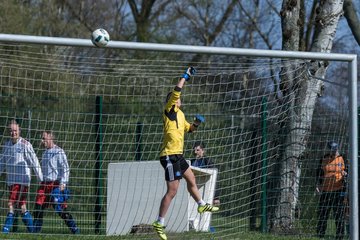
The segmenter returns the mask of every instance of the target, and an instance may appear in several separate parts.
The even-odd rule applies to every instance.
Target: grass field
[[[211,225],[215,227],[215,232],[198,232],[192,231],[181,233],[167,233],[169,240],[193,240],[208,240],[239,239],[260,240],[258,239],[275,240],[306,239],[312,240],[319,239],[314,237],[315,233],[316,221],[298,221],[296,226],[297,232],[293,232],[293,235],[283,236],[285,235],[264,234],[258,231],[249,231],[248,218],[234,217],[225,217],[220,214],[214,214],[211,221]],[[18,232],[7,235],[0,233],[0,239],[24,239],[35,240],[42,239],[46,240],[59,239],[83,240],[87,239],[100,240],[116,240],[114,239],[127,240],[133,239],[140,240],[154,240],[158,239],[156,234],[152,232],[144,234],[131,234],[119,236],[105,236],[106,229],[104,221],[101,227],[101,234],[97,235],[94,234],[94,226],[92,218],[93,214],[78,222],[81,233],[80,235],[72,235],[62,219],[51,209],[47,209],[44,216],[44,224],[41,234],[29,234],[21,220],[18,220]],[[327,231],[328,237],[324,239],[334,239],[335,231],[335,223],[333,219],[329,219]],[[4,217],[0,217],[0,227],[5,220]],[[255,225],[260,226],[260,218]]]
[[[217,239],[221,240],[224,239],[240,239],[257,240],[261,239],[272,240],[282,240],[301,239],[305,239],[314,240],[318,238],[307,237],[303,236],[277,236],[266,234],[262,234],[255,232],[251,232],[240,234],[237,236],[232,235],[228,237],[224,236],[221,237],[216,234],[202,234],[187,232],[189,233],[177,234],[168,234],[168,239],[181,240],[185,239],[189,240],[196,239],[202,240]],[[0,235],[0,239],[20,239],[39,240],[37,239],[47,240],[60,239],[83,240],[87,239],[92,240],[112,240],[119,239],[123,240],[138,239],[148,239],[154,240],[159,238],[154,234],[141,235],[123,236],[88,236],[62,235],[40,234],[11,234],[7,235]],[[332,237],[328,239],[333,239]]]
[[[154,240],[158,239],[155,233],[138,234],[136,235],[131,234],[123,236],[105,236],[103,232],[101,235],[94,235],[92,230],[90,228],[86,229],[86,225],[80,225],[80,229],[82,229],[82,235],[75,235],[69,234],[69,231],[60,218],[53,213],[47,215],[43,230],[41,234],[31,234],[27,233],[24,225],[20,221],[19,226],[18,233],[12,233],[5,235],[0,233],[0,239],[23,239],[36,240],[40,239],[49,240],[58,239],[85,240],[113,240],[117,239],[122,240],[128,240],[132,239],[141,240]],[[226,220],[230,220],[215,215],[212,222],[216,227],[217,225],[215,233],[205,232],[196,232],[192,231],[181,233],[168,233],[168,240],[193,240],[213,240],[234,239],[257,240],[261,239],[272,240],[280,240],[303,239],[315,240],[319,238],[312,237],[315,233],[308,229],[304,229],[297,235],[286,236],[282,235],[265,234],[255,231],[248,231],[245,229],[233,228],[229,228],[225,225],[221,224]],[[329,221],[327,234],[331,235],[324,239],[334,239],[335,231],[333,221]],[[241,220],[245,223],[246,223],[245,219]],[[237,220],[232,218],[233,221]]]

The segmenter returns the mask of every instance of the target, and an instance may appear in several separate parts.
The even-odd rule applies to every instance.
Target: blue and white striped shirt
[[[6,183],[10,186],[14,184],[30,185],[31,180],[31,176],[30,167],[32,168],[36,175],[39,182],[43,180],[43,176],[38,159],[30,142],[20,137],[17,142],[18,143],[13,144],[11,140],[7,141],[4,145],[2,154],[0,157],[0,175],[4,170],[7,175]]]
[[[60,184],[67,184],[69,180],[69,176],[70,172],[66,154],[65,153],[63,149],[56,145],[55,146],[49,149],[45,150],[42,156],[42,160],[41,163],[42,169],[44,176],[44,181],[54,181],[58,180]]]

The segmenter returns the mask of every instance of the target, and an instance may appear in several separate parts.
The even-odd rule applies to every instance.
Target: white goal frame
[[[350,205],[351,209],[350,218],[350,225],[351,239],[355,240],[359,238],[358,219],[359,215],[358,198],[358,163],[357,161],[358,153],[357,98],[357,55],[353,54],[342,54],[311,52],[298,52],[292,51],[270,50],[247,49],[237,48],[209,47],[201,46],[179,45],[167,44],[145,43],[114,41],[110,41],[106,48],[112,48],[147,51],[175,52],[190,53],[218,55],[228,55],[254,57],[282,58],[293,59],[324,60],[342,61],[348,63],[349,110],[350,110],[349,116],[350,126],[349,143],[350,145],[349,156],[351,160],[350,171]],[[0,42],[19,43],[50,45],[72,46],[85,47],[95,47],[92,43],[90,39],[82,39],[36,36],[4,34],[0,34]]]

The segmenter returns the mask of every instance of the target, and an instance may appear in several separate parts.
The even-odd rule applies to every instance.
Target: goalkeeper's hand
[[[191,76],[195,75],[196,71],[197,70],[193,67],[188,67],[190,68],[187,68],[183,75],[181,77],[185,79],[187,81],[189,81]]]
[[[193,123],[195,127],[199,126],[200,124],[205,122],[205,119],[202,115],[198,114],[197,114],[194,119],[194,123]]]

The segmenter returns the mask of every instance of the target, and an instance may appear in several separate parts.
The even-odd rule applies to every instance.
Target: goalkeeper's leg
[[[172,200],[175,196],[177,192],[177,190],[179,186],[180,181],[179,180],[175,180],[173,181],[168,181],[166,182],[167,186],[167,190],[161,201],[159,212],[159,215],[156,221],[152,224],[154,229],[158,235],[161,240],[167,240],[167,238],[166,234],[164,230],[165,228],[164,224],[165,220],[165,216],[167,212]]]
[[[167,237],[165,233],[164,228],[165,228],[164,225],[162,225],[159,221],[155,221],[154,223],[153,221],[153,225],[152,223],[154,229],[157,233],[160,239],[163,240],[167,240]]]
[[[198,207],[197,211],[200,213],[209,212],[215,212],[219,211],[219,207],[215,206],[210,205],[212,204],[206,203],[202,200],[204,199],[202,199],[197,186],[196,183],[195,177],[190,167],[184,172],[183,176],[187,182],[187,187],[188,191],[196,202],[198,203]]]
[[[212,204],[206,203],[203,205],[199,204],[198,209],[197,208],[198,213],[211,212],[217,212],[219,209],[219,207],[211,205]]]

